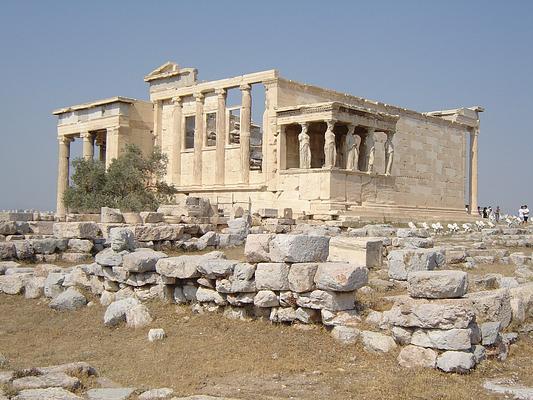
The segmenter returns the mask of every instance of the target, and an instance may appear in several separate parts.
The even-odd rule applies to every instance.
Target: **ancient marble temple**
[[[480,106],[422,113],[282,78],[275,69],[212,81],[198,81],[196,69],[181,67],[169,61],[144,77],[149,86],[149,101],[118,97],[57,109],[59,150],[58,171],[57,212],[61,216],[65,214],[62,198],[69,181],[70,143],[77,139],[83,140],[83,158],[97,157],[107,165],[129,144],[135,144],[148,154],[157,145],[168,155],[169,162],[166,180],[175,185],[181,195],[195,195],[208,198],[222,209],[236,204],[247,205],[253,210],[261,208],[292,208],[295,215],[318,215],[374,216],[388,219],[432,216],[447,217],[465,216],[465,203],[473,210],[477,210],[477,155]]]

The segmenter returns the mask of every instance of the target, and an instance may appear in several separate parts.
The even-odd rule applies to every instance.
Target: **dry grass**
[[[408,370],[399,367],[395,360],[397,353],[379,356],[366,354],[358,345],[343,347],[333,340],[323,328],[302,331],[289,326],[275,325],[262,321],[241,322],[229,320],[220,315],[192,315],[188,309],[155,303],[148,305],[156,319],[151,327],[163,327],[168,336],[163,342],[151,343],[147,341],[148,328],[135,330],[124,327],[110,329],[103,326],[102,319],[104,309],[98,305],[74,312],[60,313],[49,309],[43,301],[0,295],[0,351],[10,359],[12,368],[17,369],[77,361],[87,361],[96,367],[102,375],[122,384],[140,388],[171,387],[180,395],[203,394],[222,395],[246,399],[298,398],[303,399],[325,398],[330,399],[469,399],[492,398],[480,387],[484,379],[494,377],[516,377],[527,385],[533,385],[531,339],[524,339],[512,349],[511,356],[504,364],[493,361],[485,362],[471,375],[450,375],[431,370]]]

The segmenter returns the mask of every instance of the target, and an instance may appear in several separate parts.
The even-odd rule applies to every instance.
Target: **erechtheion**
[[[76,138],[83,139],[83,157],[95,157],[95,144],[99,147],[98,157],[108,165],[128,143],[135,144],[147,153],[158,145],[169,158],[167,181],[175,185],[180,193],[208,198],[215,204],[247,203],[252,208],[293,208],[295,214],[398,217],[465,217],[465,203],[477,212],[477,155],[480,106],[422,113],[282,78],[276,69],[208,82],[197,80],[197,69],[180,67],[169,61],[147,75],[144,80],[149,84],[150,102],[118,97],[57,109],[59,143],[57,211],[60,216],[65,214],[62,197],[69,181],[70,142]],[[264,94],[264,101],[256,102],[252,92],[256,89]],[[239,100],[235,106],[229,104],[230,91]]]

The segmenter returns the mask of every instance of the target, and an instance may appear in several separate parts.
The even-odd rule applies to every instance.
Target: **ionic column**
[[[63,199],[65,193],[69,185],[69,168],[70,148],[70,144],[73,139],[63,136],[58,138],[59,143],[58,162],[57,191],[56,211],[59,218],[63,218],[65,216],[66,212]]]
[[[84,159],[88,160],[92,160],[94,156],[94,135],[88,132],[84,132],[80,134],[80,136],[83,141],[82,154]]]
[[[181,169],[181,163],[182,133],[182,97],[177,97],[173,99],[174,108],[173,109],[172,136],[169,167],[169,174],[168,174],[172,184],[178,186],[180,185]]]
[[[198,185],[202,185],[202,151],[203,147],[204,125],[204,93],[198,93],[194,95],[196,102],[195,126],[194,135],[194,153],[193,176],[193,180],[194,184]]]
[[[96,144],[99,148],[99,161],[103,163],[105,163],[106,159],[106,143],[104,139],[104,138],[101,137],[96,140]]]
[[[120,144],[120,127],[112,127],[106,129],[106,138],[105,159],[105,163],[106,169],[109,167],[113,159],[117,158],[119,156]]]
[[[215,176],[215,184],[224,184],[225,174],[225,161],[226,123],[225,119],[226,113],[226,98],[227,94],[226,89],[220,89],[216,91],[218,103],[216,118],[216,153]]]
[[[278,155],[278,160],[279,170],[283,170],[287,169],[286,154],[286,125],[281,125],[279,126],[278,127],[278,149],[277,147]]]
[[[241,88],[242,96],[240,122],[240,141],[241,163],[241,170],[242,174],[241,177],[242,183],[247,184],[249,183],[250,160],[250,143],[251,121],[251,85],[246,84],[239,87]]]
[[[153,133],[154,139],[154,146],[161,148],[162,142],[161,136],[162,114],[162,102],[158,100],[154,102],[154,129]]]
[[[470,191],[469,195],[470,199],[470,213],[473,215],[477,215],[478,199],[478,142],[479,128],[474,128],[470,133]]]

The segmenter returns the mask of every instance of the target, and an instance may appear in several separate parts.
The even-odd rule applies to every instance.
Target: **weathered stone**
[[[475,363],[477,364],[486,359],[487,357],[485,347],[481,345],[474,345],[472,348],[472,354],[474,355]]]
[[[312,263],[296,263],[291,265],[288,276],[289,282],[289,289],[293,291],[298,293],[307,292],[311,291],[315,289],[315,285],[314,280],[318,264]]]
[[[117,209],[108,207],[103,207],[101,208],[100,217],[100,222],[103,223],[122,223],[124,220],[123,216],[120,210],[121,209]]]
[[[342,263],[319,263],[314,279],[315,282],[318,289],[345,292],[353,291],[362,287],[368,283],[368,269],[364,266],[354,264]]]
[[[452,372],[465,373],[470,371],[475,365],[475,359],[473,354],[468,352],[454,351],[446,351],[440,355],[437,359],[436,367],[446,372]]]
[[[52,387],[57,387],[69,390],[74,390],[78,388],[81,383],[79,379],[70,376],[62,372],[56,372],[58,373],[53,373],[36,376],[27,376],[13,380],[11,384],[14,389],[18,391],[29,389],[42,389]]]
[[[203,287],[199,287],[196,292],[196,300],[201,303],[204,302],[212,302],[218,305],[224,305],[227,303],[225,298],[221,294],[214,290],[207,288]]]
[[[404,327],[415,327],[429,329],[451,329],[453,328],[466,329],[474,318],[474,312],[471,307],[469,302],[462,300],[436,300],[429,302],[426,300],[418,300],[412,299],[406,296],[396,298],[397,301],[390,310],[384,312],[384,317],[392,325]]]
[[[414,271],[408,273],[408,292],[411,297],[420,298],[455,298],[465,296],[467,289],[467,273],[462,271],[450,270],[444,271]]]
[[[115,252],[112,248],[108,248],[96,254],[95,259],[96,263],[102,266],[110,267],[119,266],[122,264],[124,255],[128,254],[128,251]]]
[[[13,242],[14,246],[15,246],[16,258],[20,260],[30,260],[34,258],[35,253],[34,249],[30,240],[19,240]]]
[[[416,368],[420,367],[425,368],[435,368],[438,353],[433,350],[421,347],[410,345],[408,345],[401,350],[399,354],[397,359],[400,366],[408,368]]]
[[[336,292],[319,290],[315,290],[307,293],[302,293],[297,296],[296,302],[298,306],[307,308],[318,309],[326,309],[332,311],[340,311],[353,309],[355,304],[355,296],[354,292]]]
[[[222,278],[227,277],[233,274],[234,268],[239,262],[234,260],[216,259],[202,259],[198,264],[197,269],[199,273],[207,278],[212,279]]]
[[[271,309],[270,317],[270,321],[279,323],[286,322],[291,323],[295,321],[297,317],[295,309],[290,307],[275,307]]]
[[[484,346],[488,346],[493,345],[498,341],[501,325],[499,321],[495,322],[486,322],[479,325],[481,333],[482,340],[481,344]]]
[[[156,265],[157,261],[168,256],[164,253],[151,250],[147,249],[143,249],[127,254],[122,257],[122,266],[129,271],[138,273],[154,271],[156,270]]]
[[[13,235],[17,233],[17,230],[16,221],[4,221],[0,220],[0,235]]]
[[[111,249],[115,252],[120,252],[125,250],[129,251],[133,251],[135,248],[135,237],[133,232],[131,229],[123,227],[114,227],[110,229],[108,241],[110,242]]]
[[[438,330],[422,330],[420,329],[413,332],[411,339],[411,344],[418,346],[444,350],[467,350],[471,348],[471,333],[470,329],[460,329]]]
[[[431,249],[417,249],[415,250],[394,250],[389,253],[388,257],[389,277],[398,280],[406,280],[407,278],[408,272],[430,270],[435,269],[444,264],[444,257],[442,253]]]
[[[101,294],[100,299],[100,304],[104,306],[108,306],[115,301],[116,301],[116,297],[115,293],[107,291],[103,291]]]
[[[301,322],[305,324],[309,324],[317,322],[320,322],[321,316],[319,311],[314,309],[298,307],[295,312],[296,318],[296,319]]]
[[[254,304],[258,307],[278,307],[280,304],[278,296],[272,291],[270,290],[259,290],[254,298]]]
[[[529,387],[522,385],[518,384],[511,379],[495,379],[493,380],[487,380],[482,386],[487,390],[498,394],[505,395],[504,399],[505,398],[512,398],[518,400],[528,400],[533,399],[533,387]]]
[[[466,261],[467,255],[465,251],[463,250],[447,250],[445,256],[446,260],[446,264],[458,264],[462,263]]]
[[[174,393],[172,389],[168,388],[161,388],[157,389],[154,389],[148,390],[144,392],[138,396],[138,400],[159,400],[170,399],[173,393]]]
[[[369,268],[379,268],[382,266],[383,252],[383,240],[379,238],[371,238],[343,237],[340,236],[336,237],[331,237],[329,244],[329,252],[328,261],[333,262],[346,262],[365,266]]]
[[[183,293],[187,301],[192,302],[196,302],[197,300],[196,294],[198,289],[196,286],[190,285],[184,285],[182,288]]]
[[[255,293],[240,293],[238,294],[228,294],[226,298],[227,302],[231,305],[236,306],[243,306],[254,303]]]
[[[332,337],[343,344],[352,344],[356,342],[360,334],[360,330],[352,327],[342,326],[334,326],[331,332]]]
[[[86,392],[87,400],[125,400],[129,398],[129,396],[136,390],[133,388],[100,388],[96,389],[91,389]]]
[[[165,240],[174,241],[178,240],[182,238],[184,233],[184,225],[170,224],[159,225],[155,224],[147,224],[145,225],[138,225],[133,228],[135,237],[139,241],[161,241]]]
[[[254,265],[247,263],[239,263],[235,265],[233,272],[233,278],[239,280],[251,280],[254,276],[256,268]]]
[[[20,294],[23,292],[26,282],[31,278],[31,274],[22,274],[0,275],[0,293],[6,293],[4,294],[15,295]]]
[[[87,300],[84,295],[80,293],[77,289],[71,287],[54,298],[52,300],[49,304],[49,307],[58,311],[75,310],[84,306],[87,304]]]
[[[68,244],[68,248],[73,251],[75,252],[86,253],[90,253],[93,248],[93,243],[91,240],[81,239],[69,239]]]
[[[44,295],[44,286],[46,278],[44,277],[32,277],[26,282],[24,292],[25,298],[30,299],[35,299],[40,297]]]
[[[144,224],[151,223],[158,223],[163,222],[164,217],[163,213],[148,211],[144,212],[140,212],[140,216]]]
[[[21,391],[11,399],[15,400],[83,400],[83,398],[76,395],[62,388],[46,388],[44,389],[31,389]]]
[[[125,313],[126,322],[127,326],[135,328],[140,328],[145,326],[151,323],[153,319],[152,318],[147,307],[142,304],[136,304],[131,307],[127,307]]]
[[[126,320],[126,311],[141,303],[135,298],[130,297],[115,301],[108,306],[104,315],[104,324],[107,326],[114,326]]]
[[[244,253],[247,261],[252,263],[269,262],[271,261],[269,253],[269,247],[270,241],[276,236],[272,234],[251,234],[246,237],[246,241]]]
[[[466,296],[471,302],[478,322],[500,322],[503,329],[508,326],[512,318],[512,310],[510,300],[509,289],[497,289],[499,290],[484,291],[471,293]]]
[[[269,251],[270,259],[274,262],[290,262],[295,263],[318,262],[326,262],[329,252],[329,242],[330,238],[325,236],[295,235],[291,235],[281,234],[272,239],[269,244]]]
[[[36,254],[52,254],[57,251],[62,251],[66,250],[68,243],[68,239],[45,238],[43,239],[32,239],[31,244]]]
[[[60,222],[54,224],[53,232],[55,237],[58,238],[68,239],[72,238],[85,239],[93,239],[97,238],[100,234],[100,229],[95,222]]]
[[[203,255],[195,255],[171,257],[160,259],[156,264],[156,271],[160,274],[169,277],[174,277],[180,279],[185,279],[196,278],[200,276],[200,274],[197,269],[198,265],[202,262],[208,260],[224,258],[224,254],[218,251],[214,251]]]
[[[380,333],[369,331],[361,331],[361,339],[365,350],[370,352],[377,353],[386,353],[396,348],[396,344],[393,338],[389,336]]]
[[[407,345],[411,342],[412,332],[409,330],[401,327],[395,326],[391,329],[391,332],[392,336],[397,344],[402,345]]]
[[[12,259],[16,257],[16,250],[15,245],[11,242],[4,242],[0,241],[0,260],[7,260]]]
[[[165,332],[163,329],[159,328],[155,329],[150,329],[148,333],[148,340],[151,342],[163,340],[166,336]]]
[[[289,290],[289,282],[288,278],[289,274],[289,265],[285,263],[261,263],[257,265],[255,274],[256,286],[258,290],[266,289],[269,290]]]

